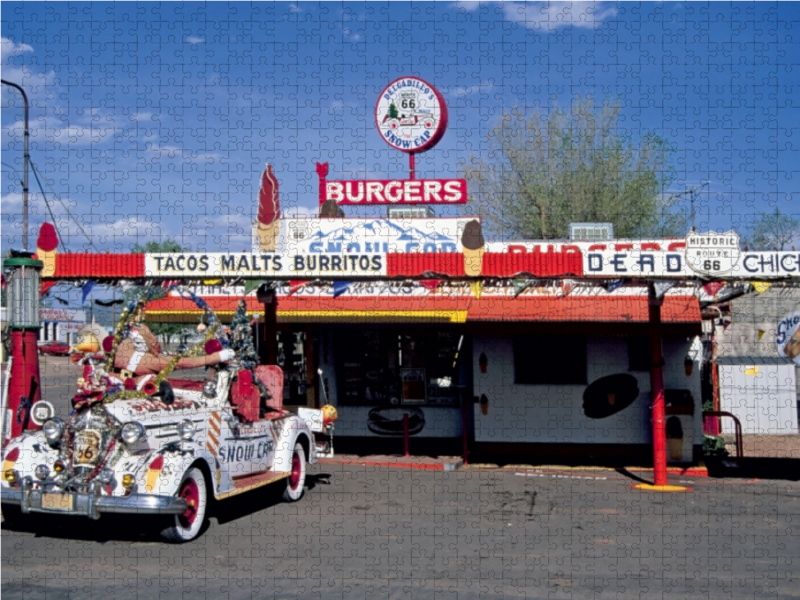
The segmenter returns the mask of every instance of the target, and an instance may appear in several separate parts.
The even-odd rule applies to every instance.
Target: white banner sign
[[[351,253],[347,254],[277,254],[263,253],[259,254],[211,253],[170,253],[168,254],[148,254],[145,258],[145,272],[147,277],[182,277],[202,279],[222,277],[237,277],[254,278],[285,277],[302,279],[316,277],[377,277],[386,275],[386,257],[382,254]]]
[[[412,218],[396,219],[372,218],[281,219],[277,247],[277,252],[292,253],[345,253],[349,254],[370,253],[461,252],[463,248],[461,241],[461,236],[467,223],[476,217],[464,218]]]
[[[85,323],[86,319],[84,310],[74,309],[48,308],[40,308],[40,321],[46,321],[50,322],[55,321],[63,321]]]

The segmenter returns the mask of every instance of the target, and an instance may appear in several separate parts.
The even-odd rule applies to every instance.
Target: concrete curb
[[[435,471],[477,470],[519,470],[586,472],[615,472],[619,469],[609,467],[591,466],[543,465],[515,464],[502,466],[492,463],[477,463],[465,465],[461,458],[448,458],[440,459],[386,456],[362,457],[344,455],[339,457],[318,459],[319,464],[335,464]],[[704,466],[693,466],[691,467],[668,467],[667,471],[669,475],[709,478],[708,469]],[[653,473],[653,468],[635,467],[623,467],[623,470],[633,473]]]

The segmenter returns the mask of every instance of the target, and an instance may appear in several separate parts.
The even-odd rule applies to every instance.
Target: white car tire
[[[182,514],[174,516],[174,524],[161,532],[162,537],[173,543],[184,543],[195,539],[199,534],[205,522],[208,500],[206,480],[199,468],[192,467],[185,474],[178,489],[177,497],[186,499],[188,509]]]
[[[283,494],[283,500],[290,502],[298,501],[303,496],[306,476],[306,458],[303,446],[298,442],[295,443],[291,463],[291,471],[289,476],[286,480],[286,488]]]

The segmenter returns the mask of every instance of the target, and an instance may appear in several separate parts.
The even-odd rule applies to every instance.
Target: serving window
[[[335,331],[334,336],[339,388],[339,403],[343,405],[418,405],[455,406],[459,404],[464,384],[468,379],[465,370],[469,361],[462,359],[465,341],[462,333],[455,330],[443,330],[423,331],[374,328],[370,329],[349,328]]]

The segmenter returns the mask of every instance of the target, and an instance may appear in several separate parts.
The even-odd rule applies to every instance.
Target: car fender
[[[275,459],[273,465],[273,471],[280,472],[287,472],[291,471],[292,456],[295,444],[298,442],[302,443],[306,451],[306,455],[308,463],[315,462],[315,448],[313,442],[313,438],[306,424],[296,416],[293,415],[284,420],[282,426],[275,428],[275,440],[276,444],[275,448]]]
[[[185,473],[197,462],[207,474],[214,472],[214,462],[212,457],[210,465],[207,453],[188,450],[184,448],[157,451],[150,454],[136,473],[136,493],[152,494],[166,496],[173,496],[177,494],[180,483]],[[213,486],[213,481],[207,482]]]
[[[58,451],[50,447],[41,431],[25,433],[11,440],[3,451],[2,471],[4,472],[9,469],[15,469],[21,477],[32,475],[36,466],[40,464],[45,464],[51,468],[58,456]],[[13,456],[17,454],[15,460],[6,460],[8,456]],[[18,451],[13,454],[14,450]]]

